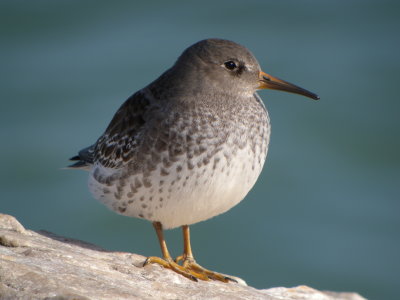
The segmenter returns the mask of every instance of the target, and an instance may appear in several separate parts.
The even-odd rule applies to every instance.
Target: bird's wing
[[[99,163],[108,168],[118,168],[131,158],[137,145],[137,139],[146,123],[146,119],[147,111],[152,107],[152,100],[142,91],[138,91],[125,101],[116,113],[105,131],[95,144],[80,151],[78,156],[71,158],[71,160],[78,160],[78,162],[68,167],[77,168],[84,168],[95,163]]]

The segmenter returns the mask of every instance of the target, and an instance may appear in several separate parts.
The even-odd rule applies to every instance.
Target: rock
[[[347,299],[358,300],[364,298],[354,293],[345,293],[323,292],[304,286],[289,288],[282,287],[260,290],[242,284],[213,282],[193,282],[171,271],[156,265],[142,267],[145,257],[136,254],[119,252],[111,252],[81,241],[58,236],[52,233],[44,231],[34,232],[26,229],[12,216],[0,214],[0,299],[99,299],[265,299],[269,300],[286,299],[312,299],[329,300]]]

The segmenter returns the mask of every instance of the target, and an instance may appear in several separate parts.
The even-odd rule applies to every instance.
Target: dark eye
[[[237,66],[235,62],[233,61],[228,61],[224,63],[224,66],[229,70],[233,70],[237,68]]]

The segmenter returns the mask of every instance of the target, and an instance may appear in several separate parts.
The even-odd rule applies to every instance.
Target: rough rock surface
[[[318,300],[347,299],[358,300],[364,298],[354,293],[345,293],[323,292],[304,286],[289,288],[282,287],[260,290],[247,286],[243,281],[239,284],[233,283],[226,284],[212,281],[206,282],[193,282],[171,271],[155,265],[142,267],[145,257],[136,254],[117,252],[110,252],[93,245],[80,241],[58,236],[45,231],[35,232],[26,229],[12,216],[0,214],[0,299],[140,299],[266,299],[270,300],[285,299],[309,299]]]

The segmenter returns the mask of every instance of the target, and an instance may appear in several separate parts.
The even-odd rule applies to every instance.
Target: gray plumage
[[[164,258],[148,257],[144,264],[157,263],[193,280],[216,280],[227,282],[236,280],[224,275],[207,270],[196,263],[191,250],[189,225],[205,220],[227,211],[240,202],[254,185],[262,169],[267,153],[270,134],[270,122],[267,110],[255,90],[267,88],[286,91],[317,99],[317,95],[280,79],[262,72],[256,59],[246,48],[230,41],[218,39],[209,39],[198,42],[184,51],[173,66],[152,83],[135,93],[120,107],[102,136],[92,145],[82,150],[72,160],[77,161],[69,167],[89,170],[89,187],[94,197],[118,213],[128,216],[152,220]],[[174,261],[168,251],[163,235],[163,228],[174,228],[182,225],[184,241],[184,253]]]
[[[262,168],[267,153],[270,131],[268,112],[256,92],[259,86],[260,67],[256,59],[245,47],[229,41],[217,39],[208,39],[197,43],[185,50],[174,65],[151,84],[132,95],[119,109],[104,133],[95,144],[82,150],[73,159],[78,161],[69,167],[90,170],[89,185],[94,196],[117,213],[160,222],[167,228],[199,222],[226,211],[241,201],[254,184]]]

